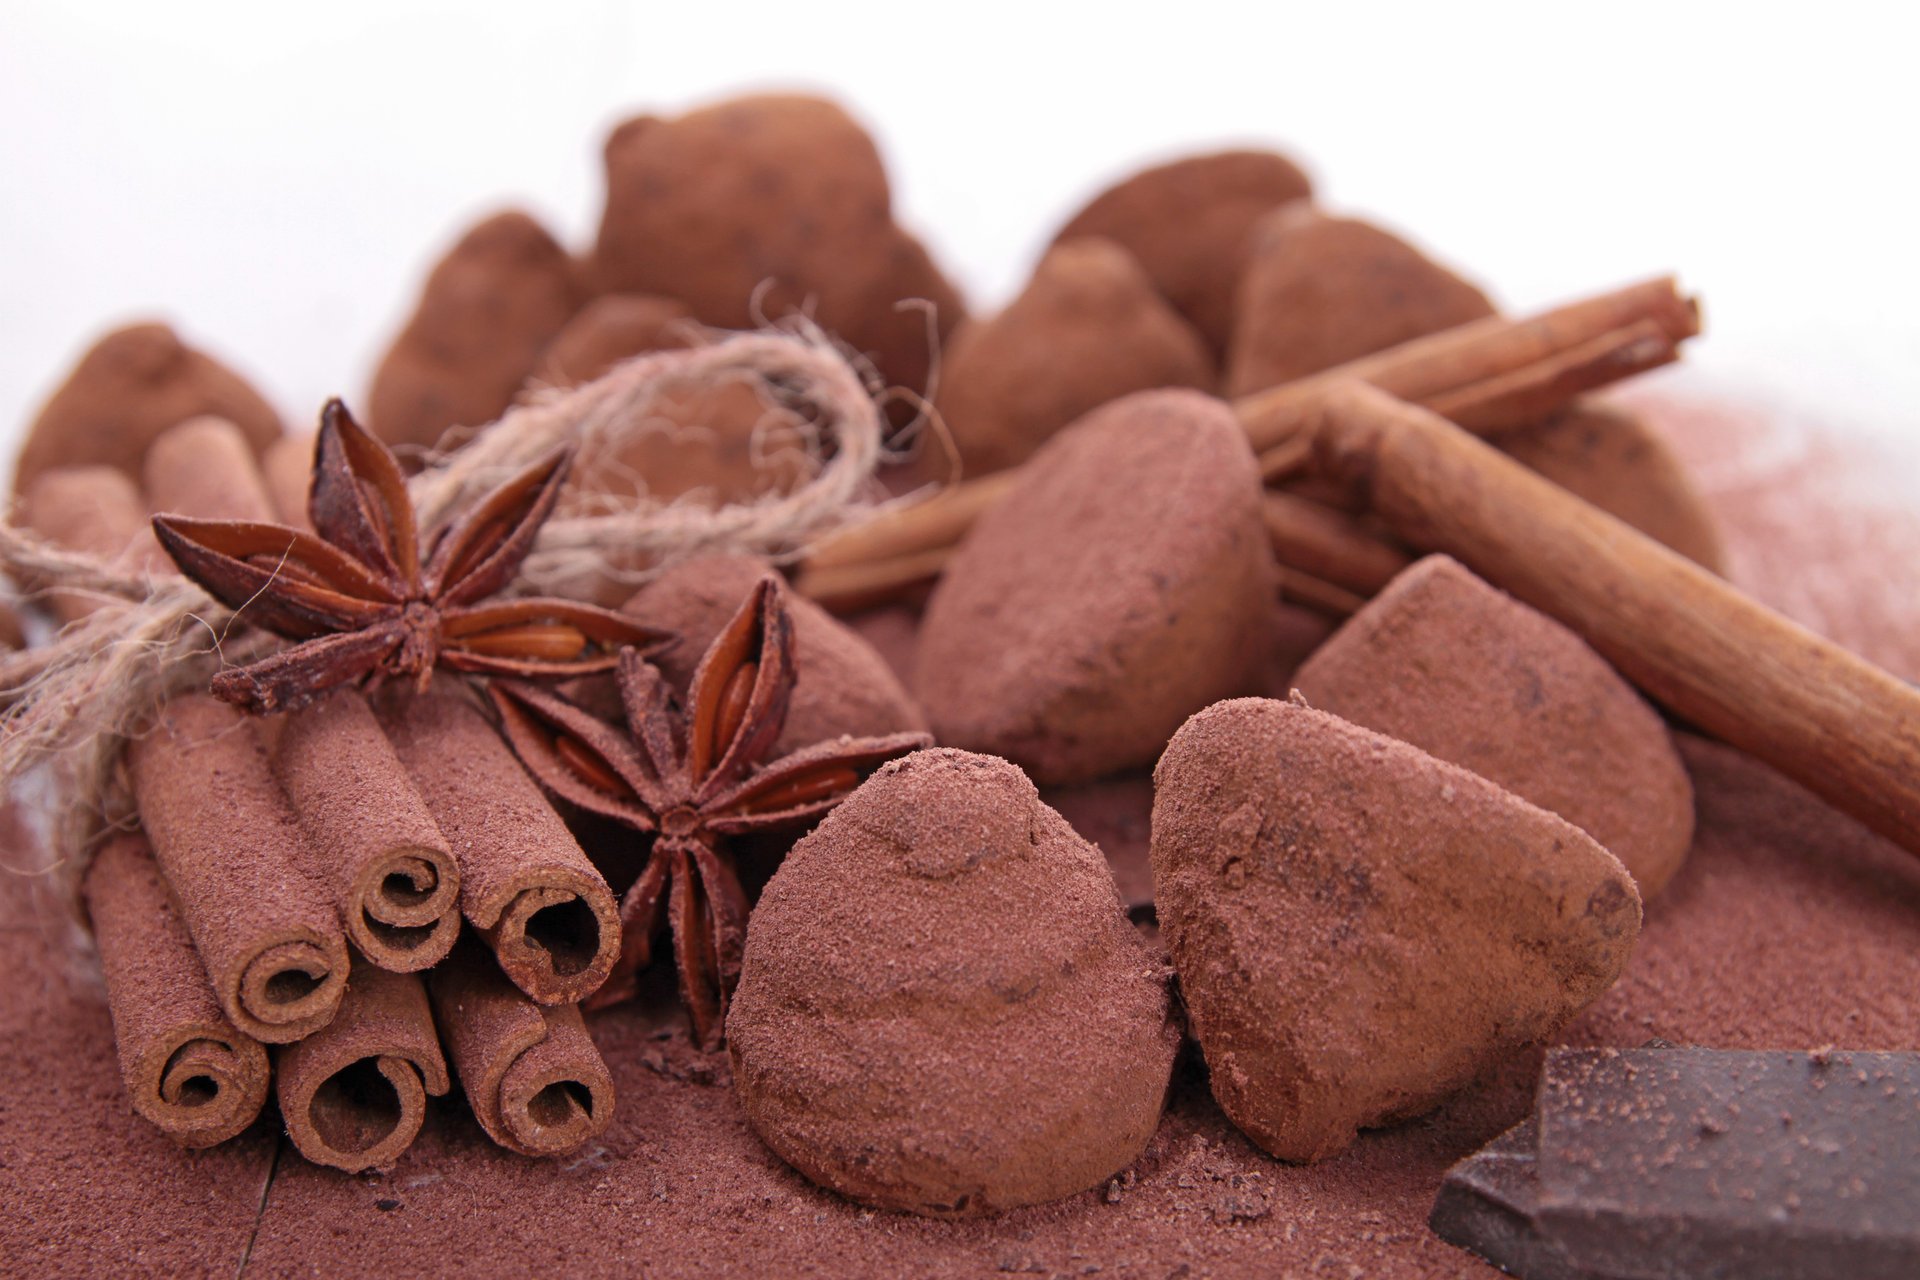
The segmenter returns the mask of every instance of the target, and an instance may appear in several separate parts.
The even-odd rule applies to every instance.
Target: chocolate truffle
[[[1664,720],[1604,659],[1566,627],[1496,589],[1445,556],[1429,556],[1405,571],[1302,665],[1292,682],[1310,706],[1414,745],[1439,758],[1471,770],[1583,829],[1617,858],[1633,876],[1644,901],[1656,895],[1682,863],[1691,845],[1695,815],[1691,783]]]
[[[741,376],[722,379],[673,379],[657,384],[645,410],[633,415],[633,430],[615,440],[594,442],[582,450],[569,477],[569,490],[562,500],[562,511],[602,509],[606,498],[669,501],[693,495],[715,504],[750,501],[767,495],[788,492],[818,474],[818,464],[807,425],[792,410],[775,402],[761,386]]]
[[[969,476],[994,471],[1022,462],[1051,435],[1090,410],[1130,392],[1170,386],[1211,389],[1215,378],[1211,356],[1198,334],[1157,292],[1152,282],[1127,251],[1111,241],[1088,237],[1059,244],[1042,260],[1024,291],[997,315],[960,326],[947,353],[937,403]]]
[[[977,522],[956,551],[930,600],[920,635],[913,686],[940,742],[1008,757],[1048,785],[1080,781],[1153,759],[1184,718],[1207,704],[1250,687],[1273,614],[1274,567],[1260,511],[1260,479],[1243,431],[1223,403],[1193,391],[1140,392],[1097,409],[1057,436],[1024,466],[1017,486]]]
[[[415,311],[382,360],[369,393],[369,425],[386,443],[424,449],[436,446],[452,427],[480,428],[499,418],[536,368],[540,355],[573,315],[579,303],[575,264],[542,225],[525,212],[510,210],[493,215],[468,231],[430,271]]]
[[[607,200],[591,270],[599,290],[661,294],[684,301],[704,325],[745,330],[805,307],[820,325],[872,359],[885,381],[918,391],[926,389],[934,335],[920,309],[896,305],[916,298],[934,304],[934,331],[942,342],[964,313],[960,298],[917,241],[894,225],[887,176],[871,137],[836,104],[813,97],[770,95],[731,99],[671,120],[640,116],[617,127],[606,142]]]
[[[1202,335],[1216,359],[1225,352],[1233,325],[1235,294],[1245,265],[1249,234],[1256,222],[1277,207],[1310,196],[1310,182],[1295,164],[1279,154],[1255,150],[1237,150],[1188,157],[1141,171],[1099,194],[1061,228],[1055,243],[1079,236],[1101,236],[1123,245],[1142,265],[1160,291]]]
[[[1230,1119],[1267,1152],[1286,1160],[1315,1161],[1347,1148],[1359,1129],[1420,1115],[1519,1047],[1544,1041],[1610,986],[1622,970],[1639,931],[1640,902],[1626,869],[1583,832],[1473,773],[1304,705],[1243,698],[1210,707],[1181,727],[1156,769],[1151,853],[1159,921],[1176,966],[1192,1029],[1206,1056],[1214,1094]]]
[[[141,323],[108,332],[87,352],[41,410],[29,430],[15,470],[15,491],[22,491],[41,472],[50,468],[108,464],[137,479],[147,446],[166,428],[204,413],[226,418],[239,428],[255,451],[264,449],[282,430],[277,414],[248,383],[218,361],[184,344],[167,324]]]
[[[1718,574],[1725,572],[1725,555],[1714,519],[1667,442],[1637,412],[1604,400],[1587,397],[1544,424],[1495,436],[1491,443],[1555,483]]]
[[[1004,761],[953,750],[926,750],[886,765],[801,841],[770,882],[751,919],[741,978],[726,1027],[740,1101],[751,1125],[778,1155],[814,1181],[866,1204],[940,1216],[973,1216],[1056,1199],[1097,1185],[1138,1157],[1158,1123],[1179,1036],[1170,1023],[1166,975],[1129,924],[1102,855],[1045,805],[1020,771]]]
[[[644,294],[610,294],[593,299],[566,323],[542,353],[533,375],[531,386],[571,387],[596,379],[620,362],[638,354],[688,347],[698,330],[688,306],[674,299]]]
[[[316,445],[313,433],[288,434],[274,442],[262,456],[261,467],[264,479],[277,511],[277,522],[300,529],[310,529],[309,496]]]
[[[1226,373],[1228,395],[1241,396],[1302,377],[1421,336],[1492,315],[1495,308],[1481,291],[1388,232],[1360,220],[1331,217],[1305,205],[1277,211],[1257,226],[1237,301],[1237,315]]]
[[[859,737],[926,731],[926,719],[881,655],[844,624],[811,601],[789,591],[786,603],[794,630],[795,681],[785,727],[769,758],[845,735]],[[767,562],[745,555],[712,555],[680,563],[641,589],[624,609],[651,625],[680,635],[679,643],[652,660],[684,700],[699,660],[769,570]]]

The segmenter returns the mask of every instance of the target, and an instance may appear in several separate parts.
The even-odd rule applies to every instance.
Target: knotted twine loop
[[[873,473],[886,456],[878,391],[818,329],[796,324],[788,331],[733,334],[703,346],[635,357],[579,388],[540,392],[409,483],[423,529],[432,527],[560,443],[573,441],[586,464],[657,427],[649,416],[675,389],[727,380],[744,381],[804,424],[813,465],[810,478],[786,492],[736,504],[601,497],[547,521],[516,585],[534,593],[593,600],[629,589],[678,561],[710,552],[741,552],[789,561],[809,543],[866,513],[878,495]],[[129,819],[131,805],[116,781],[123,743],[145,730],[164,699],[185,689],[204,688],[221,665],[249,660],[274,642],[257,632],[229,633],[246,610],[229,611],[179,574],[130,574],[106,559],[58,549],[13,524],[0,518],[0,567],[16,584],[99,596],[102,606],[40,646],[0,657],[0,786],[8,797],[49,794],[46,866],[11,869],[53,877],[71,894],[85,866],[85,852],[104,829]]]

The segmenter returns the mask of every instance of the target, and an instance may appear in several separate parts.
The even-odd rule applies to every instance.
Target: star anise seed
[[[626,724],[624,730],[551,692],[518,682],[495,682],[489,689],[508,739],[530,772],[556,796],[653,837],[641,873],[622,900],[623,950],[615,971],[590,1002],[596,1008],[633,997],[638,972],[650,963],[663,916],[669,924],[683,995],[698,1043],[711,1048],[722,1038],[726,1008],[738,976],[748,908],[727,842],[733,836],[805,825],[825,814],[882,764],[932,743],[925,733],[831,740],[765,762],[782,730],[795,677],[792,629],[781,578],[768,574],[708,649],[695,672],[683,714],[661,673],[633,650],[622,652],[616,674]]]
[[[318,436],[308,509],[315,533],[265,523],[202,520],[163,514],[152,519],[157,537],[181,570],[247,622],[298,643],[249,665],[222,671],[213,679],[213,693],[254,713],[296,709],[338,684],[408,677],[424,688],[436,666],[473,674],[563,678],[610,670],[623,647],[658,648],[673,638],[611,610],[551,597],[489,600],[510,584],[558,498],[573,451],[564,445],[497,488],[470,510],[421,539],[403,472],[385,445],[356,424],[337,398],[325,407]]]

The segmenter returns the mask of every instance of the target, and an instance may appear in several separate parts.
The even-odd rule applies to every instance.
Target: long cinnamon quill
[[[246,715],[207,694],[189,694],[166,703],[152,732],[130,744],[127,757],[135,799],[159,865],[179,898],[182,916],[225,1012],[240,1030],[264,1042],[285,1043],[309,1035],[331,1020],[345,986],[349,960],[344,932],[327,890],[306,871],[312,862],[301,829]]]
[[[269,1089],[270,1069],[266,1052],[258,1042],[238,1031],[224,1013],[144,838],[130,833],[110,840],[95,856],[82,887],[100,958],[122,1074],[135,1111],[182,1145],[193,1149],[215,1145],[241,1132],[259,1115]]]
[[[287,720],[274,754],[275,770],[303,826],[317,876],[329,885],[348,936],[360,953],[383,969],[414,973],[436,964],[452,947],[459,928],[460,875],[449,845],[362,693],[346,688]]]
[[[461,912],[490,943],[504,972],[531,998],[543,1004],[577,1003],[602,985],[619,955],[621,930],[613,895],[564,824],[491,725],[476,708],[452,695],[399,696],[379,706],[382,725],[454,852],[461,876]]]
[[[1414,547],[1453,555],[1490,581],[1574,629],[1646,692],[1673,712],[1773,766],[1910,851],[1920,854],[1920,690],[1768,609],[1694,563],[1540,477],[1436,414],[1358,384],[1324,392],[1316,407],[1316,456],[1325,473],[1357,487],[1374,514]]]
[[[531,1002],[507,980],[489,951],[468,939],[430,977],[430,991],[438,1024],[473,1112],[485,1132],[498,1144],[525,1155],[540,1157],[564,1153],[604,1131],[612,1116],[614,1096],[612,1077],[588,1033],[578,1006],[543,1006]]]
[[[276,1093],[290,1139],[307,1160],[351,1172],[391,1165],[416,1137],[424,1120],[427,1096],[447,1093],[449,1080],[424,986],[419,976],[386,971],[356,958],[337,1017],[322,1031],[276,1052]]]
[[[1588,298],[1524,319],[1493,317],[1411,341],[1314,375],[1242,398],[1232,406],[1271,481],[1295,474],[1312,449],[1308,433],[1318,399],[1327,388],[1358,380],[1427,407],[1478,433],[1535,423],[1583,393],[1676,360],[1681,345],[1700,331],[1698,306],[1665,277]],[[894,597],[938,575],[948,549],[1017,482],[1017,469],[961,482],[922,503],[891,509],[828,538],[809,551],[795,579],[797,590],[835,609],[859,608]]]

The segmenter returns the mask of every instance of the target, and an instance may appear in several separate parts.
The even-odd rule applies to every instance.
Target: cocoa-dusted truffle
[[[311,529],[308,504],[316,444],[313,433],[283,435],[268,448],[261,458],[262,474],[277,511],[277,522],[299,529]]]
[[[1725,572],[1725,555],[1714,519],[1667,442],[1635,411],[1605,400],[1587,397],[1544,424],[1498,435],[1490,442],[1550,480],[1716,573]]]
[[[1691,845],[1694,825],[1693,788],[1663,719],[1604,659],[1566,627],[1489,585],[1446,556],[1429,556],[1405,571],[1307,660],[1293,682],[1311,706],[1408,743],[1481,775],[1581,828],[1618,858],[1634,877],[1643,901],[1656,895],[1682,863]]]
[[[1233,324],[1235,295],[1246,260],[1248,236],[1256,221],[1277,207],[1310,196],[1310,184],[1304,173],[1287,158],[1268,151],[1238,150],[1188,157],[1140,171],[1098,195],[1061,228],[1055,243],[1079,236],[1101,236],[1117,242],[1133,254],[1169,301],[1197,328],[1217,358],[1226,350]]]
[[[784,729],[769,758],[841,736],[868,737],[927,730],[926,718],[881,656],[846,625],[806,598],[789,592],[786,605],[794,630],[795,682]],[[653,660],[684,699],[700,658],[768,572],[767,562],[745,555],[710,555],[681,563],[641,589],[625,609],[651,626],[678,634],[680,642]]]
[[[689,307],[676,299],[644,294],[610,294],[593,299],[566,323],[539,357],[531,382],[534,387],[573,387],[597,378],[621,361],[640,354],[689,346],[698,329]]]
[[[1160,926],[1171,950],[1193,1031],[1207,1058],[1213,1092],[1230,1119],[1271,1155],[1315,1161],[1345,1149],[1359,1130],[1422,1114],[1510,1052],[1551,1035],[1616,980],[1638,935],[1641,903],[1622,865],[1581,831],[1477,775],[1303,705],[1245,698],[1210,707],[1181,727],[1156,769],[1151,856]]]
[[[1089,237],[1061,243],[1046,254],[1023,292],[997,315],[960,326],[947,353],[937,403],[968,475],[990,472],[1022,462],[1052,434],[1097,406],[1131,392],[1169,386],[1211,389],[1215,375],[1211,356],[1199,335],[1162,297],[1131,254],[1112,241]]]
[[[166,428],[204,413],[226,418],[239,428],[255,451],[262,450],[281,433],[281,422],[272,407],[241,377],[211,357],[184,344],[167,324],[155,322],[131,325],[105,334],[88,350],[31,424],[17,463],[14,486],[21,492],[44,469],[98,464],[112,466],[137,479],[148,444]]]
[[[1056,1199],[1098,1185],[1138,1156],[1158,1123],[1178,1038],[1170,1023],[1164,975],[1128,922],[1102,856],[1042,802],[1021,772],[1003,760],[951,750],[925,750],[885,766],[797,846],[770,882],[751,920],[739,986],[727,1025],[737,1091],[749,1122],[774,1151],[812,1180],[864,1203],[932,1215],[971,1216]]]
[[[430,272],[416,309],[383,358],[369,393],[370,427],[388,444],[431,448],[453,427],[479,428],[499,418],[534,371],[541,354],[575,312],[579,302],[575,263],[540,223],[524,212],[510,210],[492,215],[465,233]]]
[[[1284,383],[1421,336],[1494,314],[1494,307],[1480,290],[1395,236],[1362,220],[1332,217],[1303,204],[1272,214],[1254,230],[1246,272],[1241,284],[1226,377],[1228,395],[1239,396]]]
[[[920,634],[914,688],[940,742],[1007,756],[1044,783],[1076,782],[1153,759],[1186,715],[1250,686],[1272,615],[1274,568],[1260,512],[1260,482],[1254,457],[1232,413],[1217,400],[1188,390],[1137,393],[1097,409],[1050,441],[1025,467],[1014,491],[975,523],[931,597]]]
[[[669,501],[696,494],[713,503],[747,502],[771,494],[789,492],[817,474],[818,464],[807,426],[794,411],[775,402],[762,387],[742,376],[722,379],[674,379],[658,384],[646,408],[617,439],[595,441],[581,452],[571,473],[563,509],[591,508],[606,497]]]
[[[813,97],[770,95],[732,99],[668,120],[640,116],[617,127],[606,143],[607,201],[592,265],[595,284],[603,291],[651,293],[682,299],[703,324],[741,330],[808,305],[818,323],[873,360],[887,382],[922,391],[930,371],[930,327],[920,310],[895,305],[915,298],[934,303],[937,338],[943,341],[964,312],[960,298],[917,241],[894,225],[886,173],[870,136],[836,104]]]

